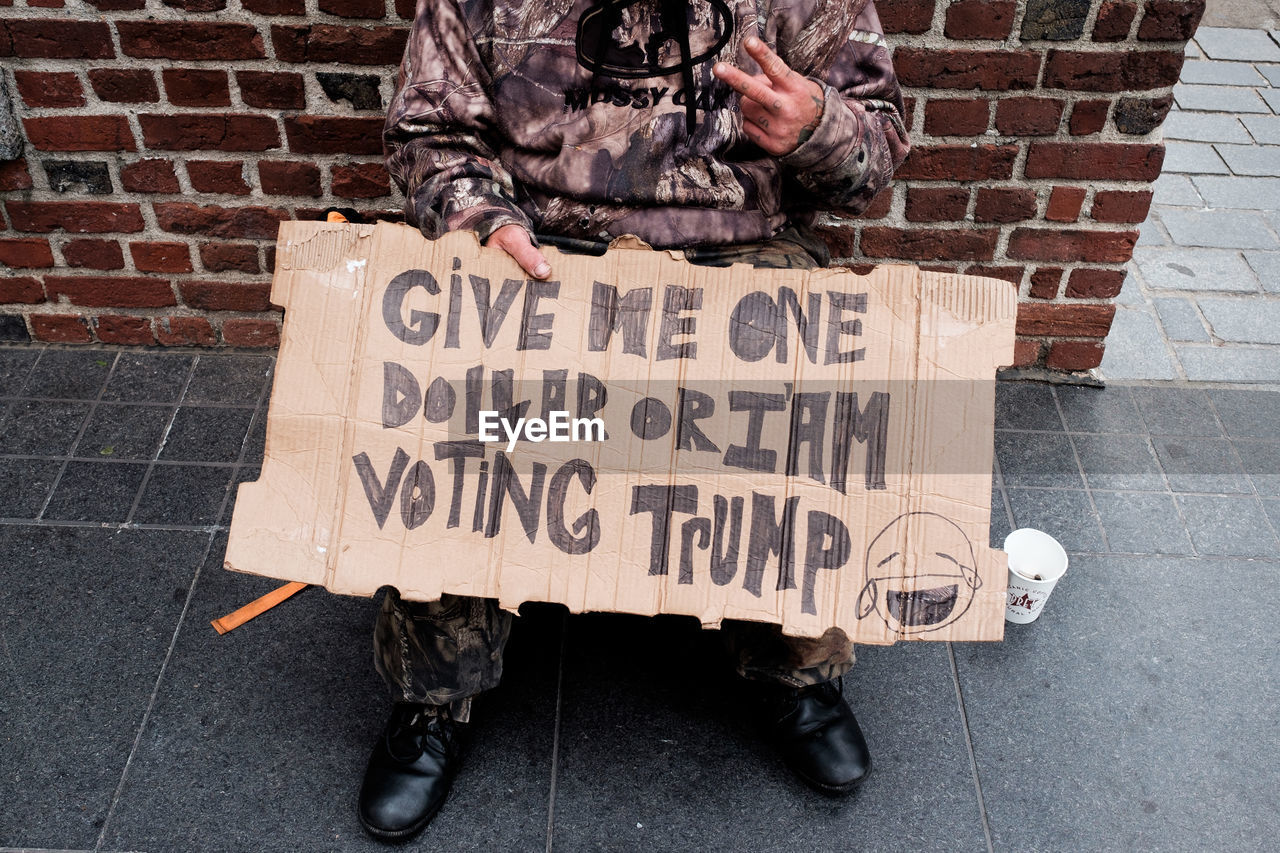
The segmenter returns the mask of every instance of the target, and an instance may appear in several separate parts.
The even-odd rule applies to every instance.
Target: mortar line
[[[1097,507],[1081,457],[1079,450],[1073,437],[1067,434],[1069,444],[1091,509],[1097,529],[1099,530],[1103,546],[1109,553],[1111,548],[1107,531]],[[1051,397],[1063,427],[1067,426],[1065,415],[1055,388],[1051,388]]]
[[[52,483],[49,491],[34,520],[41,521],[53,498],[70,463],[70,459],[92,420],[118,365],[122,353],[116,352],[107,373],[102,382],[97,394],[89,404],[89,408],[84,416],[74,437],[68,445],[68,449],[57,474]],[[29,373],[27,381],[31,380]],[[86,402],[82,399],[79,403]]]
[[[151,478],[156,464],[166,445],[178,413],[181,409],[188,390],[200,361],[198,354],[192,360],[184,383],[170,414],[159,443],[150,459],[143,477],[125,520],[126,523],[131,523]]]
[[[966,745],[979,813],[983,830],[987,853],[994,853],[992,836],[974,748],[962,691],[958,675],[958,667],[955,659],[953,642],[948,641],[946,645],[953,682]]]
[[[551,767],[548,796],[548,810],[545,853],[552,853],[553,847],[554,817],[557,789],[560,734],[562,715],[562,697],[564,662],[567,645],[568,615],[567,611],[562,613],[560,631],[561,635],[557,667],[555,711],[554,716]]]
[[[259,391],[254,411],[246,430],[236,460],[232,465],[232,474],[231,479],[225,489],[223,498],[215,516],[215,523],[220,523],[236,489],[237,485],[236,481],[242,468],[248,467],[244,460],[249,442],[253,435],[260,418],[265,418],[269,402],[270,392],[274,383],[274,361],[273,359],[270,381],[265,378]]]

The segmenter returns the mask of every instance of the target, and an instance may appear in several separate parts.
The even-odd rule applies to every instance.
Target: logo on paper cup
[[[1014,589],[1008,590],[1008,597],[1007,606],[1010,608],[1018,608],[1025,609],[1028,613],[1033,612],[1042,607],[1045,600],[1045,596],[1032,596],[1029,591]]]

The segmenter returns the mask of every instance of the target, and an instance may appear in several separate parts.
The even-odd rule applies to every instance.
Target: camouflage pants
[[[387,586],[375,627],[375,665],[397,700],[450,706],[455,720],[467,721],[472,697],[497,685],[502,675],[502,654],[513,620],[494,600],[446,595],[436,602],[404,602],[395,589]],[[845,633],[835,628],[815,639],[784,636],[777,626],[751,622],[725,621],[720,631],[742,677],[798,687],[825,682],[845,674],[854,664],[853,645]],[[686,249],[688,261],[705,266],[727,266],[742,262],[763,268],[812,269],[826,265],[830,258],[825,246],[808,230],[790,226],[765,243]],[[570,250],[603,253],[604,245],[540,235],[540,242]]]

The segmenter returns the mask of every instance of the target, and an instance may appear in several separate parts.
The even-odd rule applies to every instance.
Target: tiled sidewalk
[[[1177,379],[1243,382],[1280,382],[1280,32],[1202,27],[1188,50],[1179,85],[1174,89],[1175,105],[1163,127],[1168,146],[1163,175],[1156,181],[1154,204],[1141,236],[1100,372],[1109,379]]]
[[[1004,644],[911,644],[865,648],[845,687],[875,753],[877,771],[852,801],[826,800],[795,782],[752,735],[713,636],[685,620],[566,614],[556,606],[528,606],[509,649],[504,684],[477,709],[476,741],[445,811],[410,850],[771,850],[784,851],[1265,850],[1280,833],[1276,809],[1280,641],[1273,616],[1280,607],[1280,392],[1114,384],[1105,390],[1014,383],[999,387],[993,541],[1014,525],[1036,525],[1060,535],[1071,553],[1071,569],[1038,624],[1010,627]],[[208,623],[271,588],[277,582],[221,569],[233,482],[257,476],[270,357],[29,347],[0,353],[0,848],[122,851],[333,851],[387,849],[364,838],[353,802],[368,749],[388,702],[370,663],[372,603],[312,590],[224,637]]]

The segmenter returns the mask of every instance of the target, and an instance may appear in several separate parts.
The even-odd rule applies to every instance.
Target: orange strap
[[[341,213],[337,211],[330,211],[327,215],[326,222],[334,223],[335,222],[348,222],[347,218]]]
[[[223,617],[210,622],[220,635],[228,632],[269,610],[308,586],[300,582],[290,582]]]

